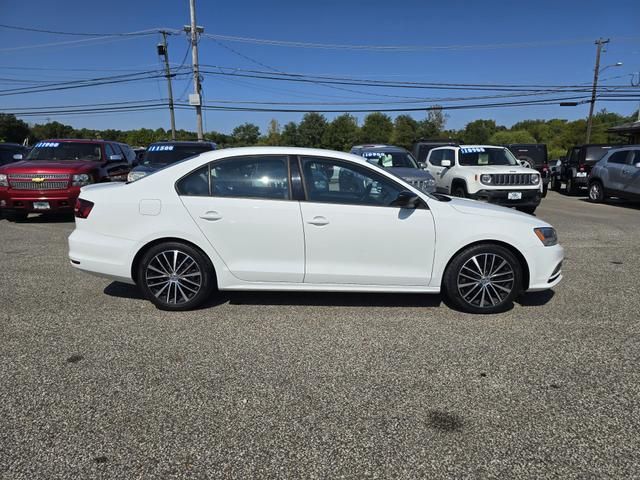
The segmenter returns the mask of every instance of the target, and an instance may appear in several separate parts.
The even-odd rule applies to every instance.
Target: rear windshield
[[[145,153],[141,165],[166,166],[213,149],[210,144],[204,144],[202,145],[151,145]]]
[[[504,148],[471,147],[467,148],[460,148],[459,164],[462,166],[474,166],[497,165],[510,165],[515,166],[520,164],[510,151]]]
[[[75,160],[98,161],[102,160],[101,144],[92,143],[72,142],[39,142],[34,147],[29,154],[27,160],[40,161],[44,160],[53,161],[71,161]]]
[[[595,163],[601,159],[612,147],[610,146],[591,146],[586,148],[585,163]]]
[[[517,159],[526,161],[532,165],[541,166],[548,163],[546,146],[542,145],[534,145],[520,146],[514,145],[516,146],[510,146],[509,149]]]
[[[361,154],[368,162],[383,168],[419,168],[412,155],[407,152],[390,152],[370,151],[366,151]]]

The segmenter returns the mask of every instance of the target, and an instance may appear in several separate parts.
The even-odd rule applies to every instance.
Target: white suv
[[[521,211],[532,214],[540,203],[542,196],[542,184],[540,174],[534,169],[522,167],[520,163],[508,149],[498,146],[476,145],[465,145],[461,146],[447,146],[433,149],[428,153],[426,169],[436,178],[436,192],[486,201],[510,207],[515,207]]]

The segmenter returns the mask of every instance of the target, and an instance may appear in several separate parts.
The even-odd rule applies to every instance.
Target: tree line
[[[493,119],[479,119],[468,123],[462,130],[446,129],[447,115],[440,110],[430,110],[424,119],[417,120],[408,115],[399,115],[393,119],[388,115],[378,112],[368,114],[360,125],[355,117],[349,114],[342,114],[329,121],[324,115],[313,112],[305,114],[300,122],[288,122],[282,126],[273,118],[264,134],[254,123],[244,123],[234,128],[230,135],[213,131],[205,134],[205,139],[216,142],[221,147],[261,145],[276,145],[320,148],[347,151],[354,145],[361,143],[382,143],[398,145],[409,149],[419,139],[450,139],[471,144],[545,143],[548,147],[550,158],[556,158],[563,155],[569,147],[583,143],[586,130],[586,120],[569,121],[562,119],[520,121],[508,128],[497,124]],[[21,143],[27,138],[31,144],[47,138],[99,138],[127,143],[132,146],[146,146],[156,141],[170,139],[170,132],[162,128],[126,130],[107,129],[103,130],[79,129],[55,121],[42,124],[30,125],[10,114],[0,114],[0,140]],[[609,127],[633,120],[635,114],[628,117],[603,110],[594,115],[591,143],[625,142],[625,138],[606,132]],[[193,140],[197,138],[194,131],[177,130],[177,140]]]

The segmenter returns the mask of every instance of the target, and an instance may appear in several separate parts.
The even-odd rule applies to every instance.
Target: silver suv
[[[632,200],[640,200],[640,145],[630,145],[610,150],[592,169],[589,178],[589,201],[594,202],[603,202],[608,197],[617,197]]]

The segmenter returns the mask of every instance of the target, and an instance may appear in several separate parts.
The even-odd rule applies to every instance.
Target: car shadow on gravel
[[[600,205],[608,205],[631,209],[640,210],[640,201],[635,201],[616,198],[608,198]],[[589,198],[581,198],[580,201],[585,203],[594,204],[587,199]]]
[[[517,298],[515,302],[524,307],[543,306],[550,302],[555,295],[555,293],[552,289],[539,292],[532,292],[524,293]]]
[[[72,215],[64,214],[31,214],[27,219],[21,220],[10,220],[7,218],[7,221],[18,224],[32,224],[55,223],[74,223],[75,219]],[[5,218],[7,216],[0,216],[0,219]]]
[[[438,307],[445,302],[441,296],[436,294],[366,293],[320,292],[242,292],[226,291],[213,295],[201,308],[209,308],[225,303],[233,305],[289,305],[312,306],[345,306],[368,307],[372,306],[405,307]],[[119,282],[113,282],[104,289],[103,293],[113,297],[146,301],[136,286]]]

